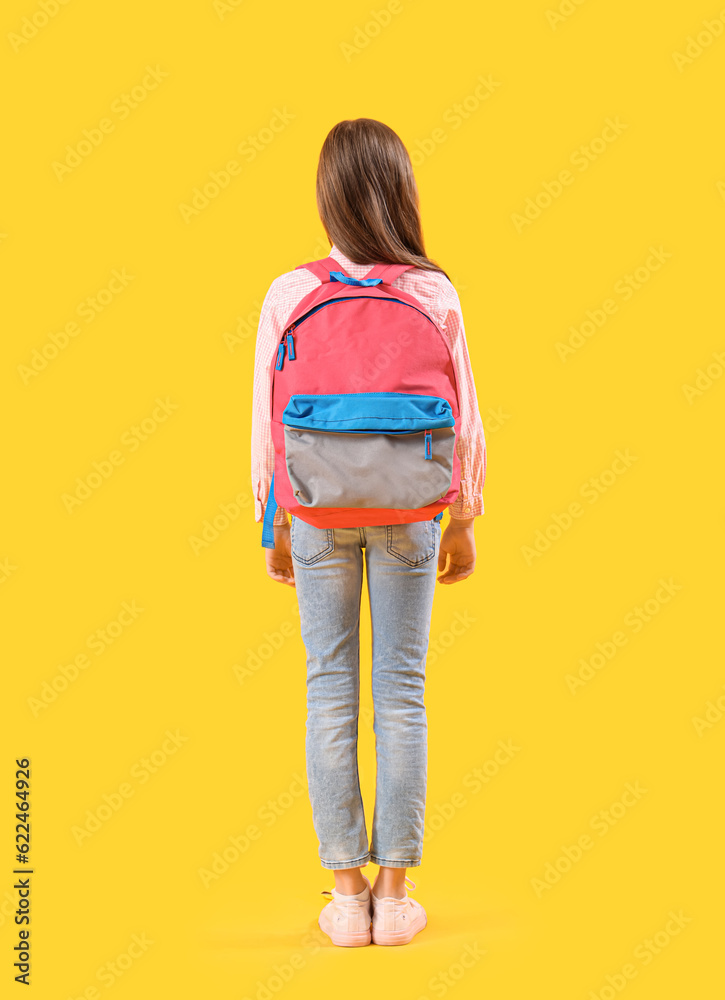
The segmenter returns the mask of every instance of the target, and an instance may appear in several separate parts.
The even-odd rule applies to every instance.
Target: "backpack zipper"
[[[314,307],[306,314],[294,321],[284,335],[279,345],[275,369],[282,371],[286,349],[288,360],[296,360],[296,355],[293,332],[298,325],[317,311],[327,305],[359,298],[379,298],[376,296],[346,296],[345,298],[331,299]],[[414,309],[419,312],[437,328],[433,320],[422,310],[400,299],[389,298],[382,301],[394,301]]]
[[[278,347],[277,358],[275,366],[276,370],[281,370],[283,366],[284,357],[285,351],[285,342],[283,338]]]
[[[450,345],[435,321],[423,310],[404,301],[396,298],[388,298],[381,301],[394,301],[414,309],[419,312],[436,328],[442,339],[451,362],[456,398],[460,406],[459,381]],[[364,297],[369,298],[380,298],[377,296],[358,295],[328,300],[316,306],[306,314],[295,320],[289,328],[289,334],[302,322],[319,309],[336,302],[341,302]],[[285,348],[286,334],[279,346],[277,360],[275,370],[282,370]],[[274,384],[270,395],[270,413],[273,413],[274,399]],[[294,360],[296,356],[293,339],[292,342],[290,360]]]
[[[291,328],[292,329],[297,326],[320,309],[331,304],[363,298],[369,298],[378,299],[378,301],[394,301],[414,309],[419,312],[437,328],[435,322],[421,309],[411,304],[399,299],[390,297],[382,300],[377,296],[363,295],[357,295],[355,296],[346,296],[343,298],[334,298],[321,303],[314,307],[308,312],[296,320]]]
[[[426,430],[424,434],[424,449],[425,447],[424,455],[425,459],[432,460],[432,430]]]
[[[284,335],[278,347],[277,358],[275,366],[275,370],[281,370],[283,367],[286,347],[287,353],[288,360],[295,360],[296,356],[293,333],[296,323],[294,323]]]

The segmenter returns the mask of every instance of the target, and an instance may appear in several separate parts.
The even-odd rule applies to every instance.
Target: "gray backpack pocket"
[[[283,416],[287,470],[296,500],[306,507],[417,509],[437,501],[448,492],[452,479],[455,442],[455,428],[450,404],[440,397],[401,393],[352,393],[292,396]]]

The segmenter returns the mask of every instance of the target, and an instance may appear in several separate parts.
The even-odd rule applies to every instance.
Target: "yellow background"
[[[12,992],[14,759],[32,758],[32,984],[36,997],[161,997],[366,996],[548,998],[722,996],[722,784],[725,670],[716,634],[723,618],[722,376],[689,401],[684,392],[723,350],[722,296],[725,157],[721,124],[725,33],[679,69],[673,56],[719,14],[716,6],[582,2],[553,25],[545,3],[459,3],[235,4],[219,13],[211,2],[110,4],[71,0],[22,44],[10,40],[42,7],[16,0],[3,5],[4,174],[0,250],[4,275],[3,418],[3,613],[1,982]],[[268,581],[250,504],[249,443],[255,313],[275,276],[327,251],[313,193],[318,150],[335,121],[360,116],[385,120],[414,153],[440,128],[446,139],[416,158],[427,251],[459,287],[489,450],[484,515],[477,523],[478,566],[472,579],[437,593],[431,636],[443,651],[428,664],[429,832],[414,894],[430,914],[428,928],[406,948],[335,949],[316,927],[333,875],[319,864],[308,799],[294,780],[304,774],[305,666],[293,591]],[[364,644],[360,767],[369,822],[375,775],[367,631]],[[187,223],[179,207],[235,156],[242,169]],[[125,460],[70,513],[61,499],[116,448]],[[512,219],[566,168],[575,180],[520,233]],[[565,681],[619,630],[628,640],[575,695]],[[564,362],[556,350],[609,297],[619,309]],[[53,166],[105,117],[115,128],[60,180]],[[252,823],[262,832],[207,888],[199,875]],[[73,319],[80,330],[38,374],[22,379],[22,367]],[[83,651],[91,664],[43,709],[30,708],[34,699]],[[587,832],[594,846],[544,891],[534,882]],[[133,601],[142,611],[98,656],[86,643]],[[134,277],[89,323],[77,309],[109,284],[114,268]],[[237,146],[267,127],[277,109],[294,116],[253,159],[243,160]],[[614,289],[648,259],[651,245],[671,255],[628,299]],[[583,171],[570,158],[603,133],[607,117],[627,125]],[[154,411],[157,396],[177,406],[134,450],[120,441]],[[575,501],[583,511],[538,557],[524,557],[537,538]],[[125,784],[132,792],[80,845],[72,833]],[[520,750],[476,792],[469,776],[492,759],[500,739]],[[628,782],[646,792],[600,835],[591,820],[620,801]],[[168,74],[123,118],[115,102],[143,82],[149,65]],[[190,542],[237,497],[242,509],[200,552]],[[481,75],[501,84],[456,127],[453,108],[472,96]],[[635,629],[629,616],[656,597],[661,577],[681,588]],[[153,943],[114,976],[107,964],[126,954],[135,934]],[[607,476],[619,450],[637,458],[622,475]],[[580,491],[604,473],[605,491],[592,503]],[[675,934],[662,936],[672,910],[691,919]],[[186,740],[171,755],[161,752],[168,729]],[[628,962],[637,972],[622,990],[610,985]],[[378,33],[370,10],[391,14]],[[451,640],[456,613],[470,624]],[[231,350],[224,334],[246,333]],[[467,970],[458,960],[484,952]]]

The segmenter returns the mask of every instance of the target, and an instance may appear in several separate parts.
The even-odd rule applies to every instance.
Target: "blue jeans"
[[[293,516],[291,527],[291,543],[302,636],[307,655],[307,698],[306,755],[309,792],[322,867],[336,869],[363,866],[370,862],[391,867],[413,867],[421,864],[427,777],[427,720],[424,699],[425,667],[441,533],[440,522],[429,520],[414,523],[360,528],[316,528]],[[375,806],[369,847],[360,788],[357,755],[359,703],[359,629],[364,557],[372,624],[372,686],[377,769]]]

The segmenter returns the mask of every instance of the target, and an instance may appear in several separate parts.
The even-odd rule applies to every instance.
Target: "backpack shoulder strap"
[[[383,284],[392,284],[401,274],[415,266],[411,264],[383,264],[375,264],[372,269],[365,276],[366,280],[371,279],[382,278]]]
[[[329,257],[314,261],[299,265],[294,269],[307,269],[317,277],[323,284],[331,281],[330,274],[331,271],[342,271],[342,273],[346,273],[339,262],[332,257],[328,256]]]

